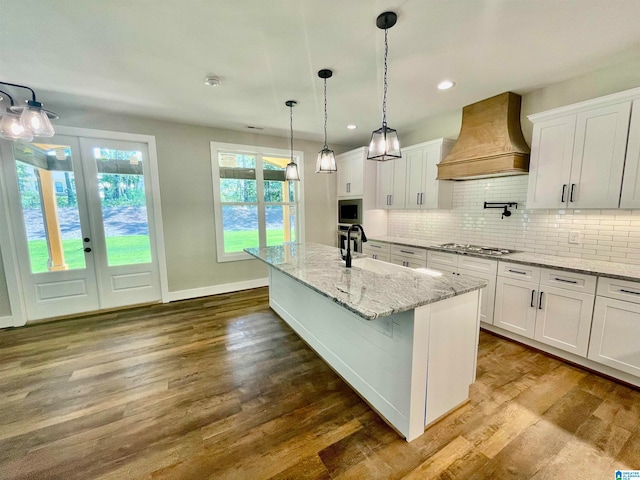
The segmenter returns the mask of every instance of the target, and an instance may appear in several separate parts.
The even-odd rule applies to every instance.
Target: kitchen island
[[[245,249],[252,255],[269,265],[270,307],[309,345],[365,400],[393,427],[409,441],[421,436],[427,426],[467,401],[470,386],[475,380],[479,326],[480,289],[485,286],[485,282],[423,269],[415,270],[366,258],[354,258],[353,268],[346,268],[337,248],[311,243]]]

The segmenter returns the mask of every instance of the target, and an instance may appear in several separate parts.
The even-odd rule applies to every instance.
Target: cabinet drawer
[[[382,242],[368,240],[370,241],[363,243],[363,252],[368,253],[367,251],[370,251],[370,253],[385,253],[390,254],[390,244]]]
[[[541,273],[540,284],[543,285],[567,289],[589,294],[595,294],[597,277],[590,275],[561,271],[552,269],[542,268]],[[640,293],[640,284],[638,290]]]
[[[429,250],[427,257],[427,264],[435,263],[434,264],[448,265],[454,269],[454,271],[457,266],[458,262],[458,255],[453,253],[449,253]]]
[[[629,301],[635,303],[640,303],[640,282],[635,282],[604,277],[598,277],[597,295],[615,299]]]
[[[391,263],[411,268],[426,268],[426,260],[421,259],[417,258],[408,258],[405,256],[393,255],[392,253],[391,258]]]
[[[470,256],[462,255],[457,258],[457,265],[459,268],[478,272],[482,272],[489,273],[495,275],[497,271],[497,266],[498,262],[495,260],[486,259]]]
[[[371,258],[382,261],[386,262],[390,262],[391,261],[391,257],[389,253],[370,252],[364,252],[364,253]]]
[[[535,282],[539,282],[541,271],[540,267],[536,267],[500,261],[498,265],[498,275],[504,277]]]
[[[427,257],[427,251],[424,249],[416,247],[412,247],[400,245],[391,245],[391,255],[397,255],[426,261]]]

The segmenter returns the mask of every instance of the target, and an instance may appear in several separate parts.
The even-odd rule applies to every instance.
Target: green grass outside
[[[149,237],[144,235],[134,236],[106,237],[108,261],[110,266],[134,264],[151,262]],[[63,240],[63,249],[68,269],[81,269],[86,267],[85,260],[84,245],[81,239],[73,239],[71,240]],[[30,240],[29,249],[32,273],[48,272],[47,266],[49,257],[47,247],[46,240]]]

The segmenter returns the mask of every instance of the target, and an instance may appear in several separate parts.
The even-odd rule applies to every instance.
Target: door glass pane
[[[107,253],[108,266],[114,266],[147,263],[151,263],[151,256],[142,155],[141,151],[109,149],[95,147],[92,152],[97,164],[99,192],[101,203]]]
[[[77,195],[70,147],[66,145],[32,143],[28,144],[13,143],[17,179],[28,244],[31,272],[36,273],[74,269],[82,269],[86,267],[78,209]]]
[[[268,246],[275,245],[279,245],[286,242],[296,242],[295,230],[296,232],[296,207],[292,205],[269,205],[265,207],[267,244]]]
[[[258,209],[257,205],[222,205],[223,226],[224,234],[224,250],[226,253],[237,252],[242,252],[244,248],[259,247],[258,218]]]

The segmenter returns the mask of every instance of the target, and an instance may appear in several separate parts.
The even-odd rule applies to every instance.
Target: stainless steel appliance
[[[513,253],[517,253],[517,251],[508,249],[473,245],[465,244],[451,243],[447,243],[438,246],[442,248],[464,254],[467,253],[477,253],[485,255],[494,256],[500,256],[509,254]]]
[[[338,247],[342,250],[347,250],[347,232],[351,224],[345,224],[341,225],[339,224],[337,229],[338,241]],[[350,241],[351,243],[350,248],[352,252],[362,252],[362,236],[360,231],[356,230],[352,230],[350,233]]]
[[[347,199],[343,200],[338,200],[338,224],[362,224],[363,222],[362,199]]]

